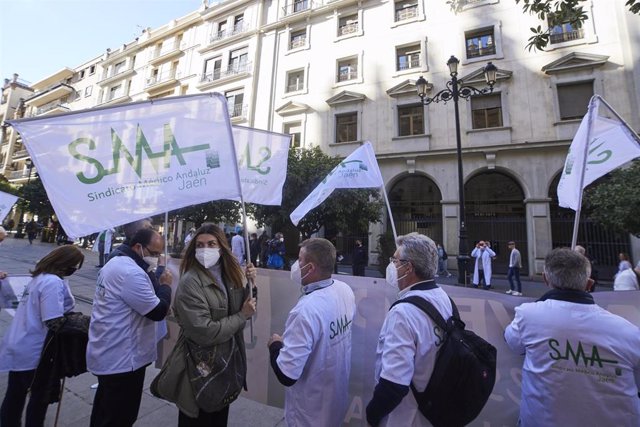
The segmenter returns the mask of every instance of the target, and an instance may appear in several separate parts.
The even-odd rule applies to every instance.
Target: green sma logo
[[[95,171],[92,175],[81,172],[76,173],[78,180],[85,184],[93,184],[99,182],[106,176],[120,172],[121,162],[121,156],[133,168],[139,178],[142,177],[143,164],[149,163],[157,173],[160,167],[168,170],[171,165],[171,157],[174,156],[183,167],[186,163],[184,153],[206,150],[210,148],[210,144],[202,144],[181,148],[178,144],[169,125],[164,124],[164,136],[163,151],[153,152],[139,124],[136,131],[136,139],[135,152],[132,156],[114,129],[111,129],[113,166],[109,168],[105,167],[99,160],[79,152],[79,147],[86,146],[89,151],[96,150],[96,142],[90,138],[79,138],[71,142],[68,146],[69,153],[75,158],[92,166]],[[148,161],[143,163],[143,151]]]

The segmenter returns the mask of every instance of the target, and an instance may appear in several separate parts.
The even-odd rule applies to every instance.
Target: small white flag
[[[245,202],[267,205],[281,205],[283,188],[286,178],[288,158],[288,153],[291,136],[245,127],[233,126],[234,143],[236,148],[242,193]]]
[[[582,191],[591,183],[612,170],[640,156],[640,139],[615,115],[611,118],[606,118],[599,115],[599,110],[601,103],[599,96],[594,96],[590,102],[588,112],[584,117],[572,142],[557,189],[558,198],[560,206],[578,210],[580,203]],[[579,187],[583,173],[584,177],[582,188]],[[589,119],[591,119],[591,128],[589,132]]]
[[[221,94],[204,94],[170,98],[49,117],[21,120],[9,123],[19,131],[34,162],[55,212],[68,236],[79,237],[139,219],[187,206],[220,199],[237,200],[240,196],[239,178],[226,100]]]
[[[17,202],[18,198],[17,196],[4,192],[0,192],[0,222],[4,221],[6,217],[15,203]]]
[[[370,142],[366,141],[365,143],[337,165],[327,176],[290,215],[293,224],[297,225],[302,218],[311,210],[319,205],[337,188],[375,188],[383,186],[383,182],[377,161]]]

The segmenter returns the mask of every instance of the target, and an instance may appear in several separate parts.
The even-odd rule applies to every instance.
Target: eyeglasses
[[[404,263],[405,262],[409,262],[409,260],[403,259],[399,259],[394,257],[390,257],[389,260],[390,263],[396,264],[400,262]]]
[[[159,252],[153,252],[147,247],[143,247],[149,252],[149,256],[154,257],[158,257],[162,254]]]

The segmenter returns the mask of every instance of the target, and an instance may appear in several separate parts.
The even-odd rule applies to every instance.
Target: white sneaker
[[[509,294],[513,294],[514,290],[513,292],[511,289],[508,290],[504,293]]]
[[[522,293],[521,292],[513,291],[511,294],[511,295],[516,296],[522,296]]]

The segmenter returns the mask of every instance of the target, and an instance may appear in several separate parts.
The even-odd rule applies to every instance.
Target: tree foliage
[[[172,212],[171,215],[174,215],[183,220],[189,222],[193,222],[197,228],[205,222],[235,224],[241,222],[241,207],[239,202],[224,200],[218,200],[185,207]]]
[[[18,189],[18,194],[22,199],[18,201],[18,207],[41,218],[51,217],[55,213],[41,180],[37,174],[36,178],[31,180]]]
[[[552,29],[557,26],[568,23],[574,28],[581,28],[588,19],[588,16],[584,8],[588,4],[586,0],[515,0],[516,4],[521,4],[524,12],[536,16],[546,24],[529,28],[534,35],[528,39],[528,43],[526,47],[530,50],[543,50],[549,45]],[[464,6],[468,4],[470,0],[448,0],[447,2],[455,12],[462,10]],[[626,0],[626,6],[632,14],[640,14],[640,0]],[[622,0],[610,0],[611,2]]]
[[[250,205],[249,210],[252,217],[260,226],[269,225],[278,230],[294,227],[289,218],[290,214],[342,159],[333,158],[323,153],[318,146],[310,149],[290,149],[288,157],[288,169],[283,191],[283,200],[281,206]],[[347,234],[359,233],[368,229],[369,223],[380,221],[382,203],[379,191],[375,189],[344,189],[335,191],[322,204],[311,211],[302,219],[296,228],[306,239],[317,232],[324,226],[328,226]]]
[[[596,185],[588,189],[585,193],[586,206],[589,216],[604,225],[613,229],[640,237],[640,215],[638,214],[640,206],[640,161],[636,160],[630,167],[616,170]]]
[[[18,195],[19,197],[19,192],[18,188],[17,188],[10,183],[4,175],[0,175],[0,191],[14,195]]]

